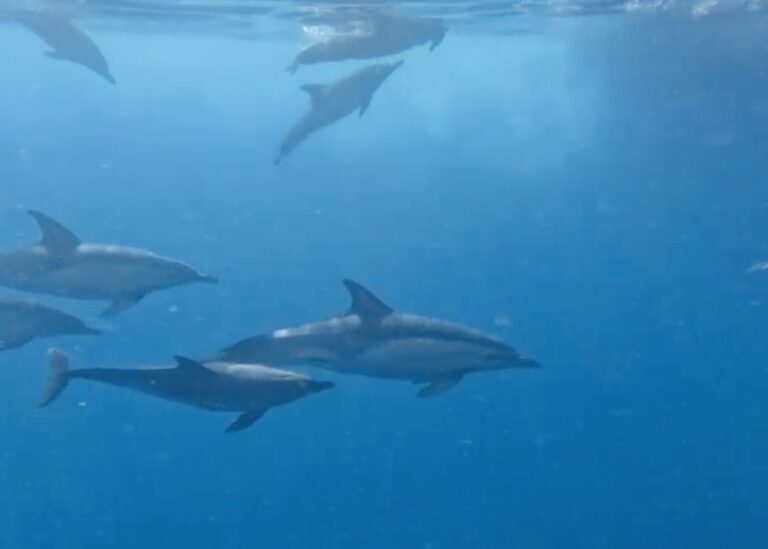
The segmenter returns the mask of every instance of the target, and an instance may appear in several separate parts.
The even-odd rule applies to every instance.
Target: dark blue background
[[[496,334],[544,364],[540,371],[490,373],[467,378],[457,389],[433,400],[416,399],[413,385],[313,371],[315,377],[337,381],[337,389],[270,412],[251,430],[233,437],[221,434],[232,416],[209,414],[105,386],[75,382],[50,409],[33,409],[44,379],[46,341],[0,355],[0,547],[32,549],[63,545],[87,548],[267,547],[451,549],[469,547],[764,547],[768,540],[768,469],[765,275],[744,273],[751,263],[768,258],[768,83],[765,18],[756,14],[701,19],[624,17],[539,22],[535,32],[502,37],[455,30],[436,51],[416,50],[379,91],[364,119],[350,118],[309,140],[276,169],[270,165],[280,138],[307,103],[297,85],[340,78],[357,64],[303,68],[293,77],[283,70],[302,42],[289,23],[270,23],[258,40],[244,41],[181,32],[137,33],[85,23],[108,56],[119,85],[114,89],[81,68],[47,60],[37,39],[10,25],[0,27],[0,121],[0,247],[35,241],[36,228],[19,207],[43,209],[88,241],[131,244],[188,261],[220,277],[220,286],[191,286],[160,293],[108,323],[100,339],[56,339],[78,365],[167,364],[173,354],[204,355],[245,335],[325,317],[348,307],[340,279],[357,278],[399,310],[449,318]],[[90,319],[101,305],[40,298]]]

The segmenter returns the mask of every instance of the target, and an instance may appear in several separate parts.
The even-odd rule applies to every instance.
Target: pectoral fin
[[[362,117],[368,109],[370,105],[372,98],[372,96],[368,96],[363,102],[359,110],[359,117]]]
[[[418,392],[418,396],[422,398],[434,397],[443,393],[455,387],[463,378],[464,373],[455,373],[433,379],[429,384]]]
[[[100,317],[106,317],[115,315],[132,307],[138,303],[144,298],[146,294],[136,294],[134,295],[122,296],[115,298],[105,310],[101,313]]]
[[[253,425],[257,421],[266,413],[267,409],[258,409],[254,410],[250,410],[243,413],[226,429],[225,433],[232,433],[241,431],[246,429]]]

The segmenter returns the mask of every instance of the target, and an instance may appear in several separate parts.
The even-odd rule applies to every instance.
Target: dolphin
[[[361,117],[368,108],[375,92],[381,85],[404,61],[399,61],[394,63],[370,65],[339,81],[329,84],[307,84],[300,87],[309,95],[311,104],[308,112],[301,117],[291,129],[281,145],[279,153],[274,163],[278,163],[310,135],[358,110]]]
[[[456,386],[467,373],[514,368],[535,368],[539,366],[536,361],[523,357],[512,348],[498,340],[471,329],[442,320],[396,312],[360,284],[349,280],[343,282],[351,297],[351,306],[348,314],[323,321],[247,338],[222,350],[215,359],[224,361],[265,363],[278,366],[306,363],[344,373],[360,374],[373,377],[406,380],[427,385],[417,394],[422,397],[438,395]]]
[[[367,25],[367,32],[341,35],[311,45],[301,51],[288,68],[288,72],[295,73],[301,65],[357,59],[371,59],[400,53],[417,46],[430,42],[430,51],[434,50],[445,38],[446,29],[442,19],[401,17],[382,13],[378,13],[364,21]]]
[[[51,349],[49,353],[49,376],[39,403],[39,407],[45,407],[58,397],[72,379],[87,379],[137,391],[167,400],[211,411],[241,412],[236,420],[225,430],[228,434],[249,428],[271,408],[292,402],[305,396],[332,388],[334,384],[330,382],[316,381],[300,374],[252,364],[202,363],[180,356],[175,357],[177,365],[172,367],[126,369],[92,368],[69,370],[68,358],[61,350]]]
[[[37,338],[70,334],[82,334],[95,335],[100,333],[100,331],[89,327],[79,319],[75,317],[44,305],[28,301],[0,299],[0,351],[21,347]]]
[[[41,240],[36,244],[11,251],[0,252],[0,285],[23,291],[78,299],[97,300],[108,300],[112,302],[101,315],[105,316],[115,314],[132,307],[153,291],[194,282],[216,283],[216,278],[199,272],[186,264],[160,256],[148,251],[120,246],[82,243],[78,237],[58,222],[38,211],[28,211],[38,224],[42,234]]]
[[[71,21],[63,16],[37,11],[15,11],[9,13],[10,18],[22,24],[51,47],[53,51],[45,52],[51,59],[67,61],[80,65],[96,73],[113,85],[117,83],[111,73],[106,59],[94,41]]]

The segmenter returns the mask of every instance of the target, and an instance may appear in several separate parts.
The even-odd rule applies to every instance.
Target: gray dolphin
[[[371,59],[400,53],[431,41],[430,50],[434,50],[444,39],[446,29],[442,20],[433,18],[416,18],[396,16],[382,13],[378,13],[364,20],[368,27],[366,32],[349,35],[341,35],[309,46],[300,52],[288,68],[289,72],[294,73],[301,65],[357,59]]]
[[[352,303],[349,314],[324,321],[247,338],[221,351],[216,359],[225,361],[266,363],[278,366],[306,363],[341,372],[359,374],[373,377],[408,380],[427,384],[418,394],[422,397],[436,396],[457,385],[466,374],[483,371],[513,368],[536,368],[539,364],[533,360],[521,357],[514,349],[497,340],[474,330],[442,320],[396,312],[359,284],[346,279],[344,283],[351,296]]]
[[[375,92],[381,85],[404,61],[399,61],[394,63],[371,65],[357,71],[348,77],[330,84],[308,84],[301,86],[302,90],[309,94],[311,103],[309,111],[301,117],[291,129],[281,145],[275,164],[278,163],[310,135],[358,110],[361,117],[368,108]]]
[[[44,305],[28,301],[0,299],[0,351],[3,351],[23,346],[36,338],[70,334],[84,334],[95,335],[101,332],[87,326],[78,318]]]
[[[71,21],[63,16],[37,11],[14,11],[9,13],[11,19],[18,21],[50,46],[53,50],[45,53],[51,59],[67,61],[83,66],[98,74],[113,85],[117,83],[111,73],[106,59],[94,41]]]
[[[70,230],[41,212],[30,210],[29,213],[39,225],[42,235],[39,243],[12,251],[0,252],[0,285],[23,291],[80,299],[112,301],[102,315],[115,314],[136,304],[148,294],[157,290],[195,282],[216,283],[216,278],[201,273],[185,264],[144,250],[120,246],[83,243]]]
[[[236,420],[226,429],[227,433],[241,431],[251,426],[271,408],[292,402],[307,395],[332,388],[334,383],[314,380],[299,374],[253,364],[201,363],[179,356],[175,357],[178,366],[172,367],[125,369],[93,368],[69,370],[67,356],[61,351],[52,348],[49,352],[50,362],[49,377],[39,402],[40,407],[47,406],[60,395],[71,379],[86,379],[126,388],[164,399],[211,411],[241,412]]]

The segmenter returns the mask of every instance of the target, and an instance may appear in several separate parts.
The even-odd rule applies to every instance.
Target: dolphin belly
[[[23,290],[83,299],[109,299],[115,296],[140,294],[169,284],[160,270],[152,264],[136,261],[132,262],[103,260],[91,261],[75,261],[70,264],[43,272],[38,276],[25,280],[21,285]]]
[[[361,352],[342,359],[338,362],[325,365],[330,369],[336,369],[345,373],[353,373],[373,377],[408,380],[418,382],[424,382],[449,373],[484,369],[483,351],[477,346],[463,341],[448,341],[429,338],[405,338],[385,341],[367,348]]]

